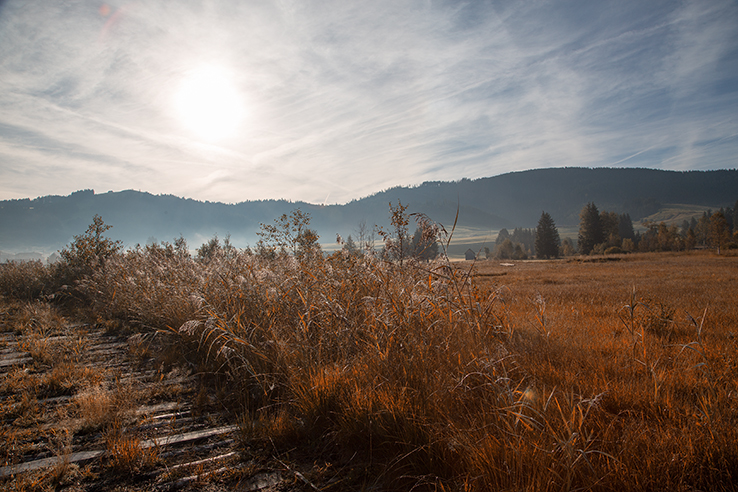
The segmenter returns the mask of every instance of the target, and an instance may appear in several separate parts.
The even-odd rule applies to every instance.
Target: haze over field
[[[570,166],[646,167],[677,170],[734,169],[738,147],[738,6],[734,1],[638,2],[396,2],[198,1],[162,2],[37,1],[9,0],[0,3],[0,199],[69,194],[77,189],[113,190],[134,189],[221,202],[282,198],[318,203],[343,203],[392,186],[498,175],[513,170]]]

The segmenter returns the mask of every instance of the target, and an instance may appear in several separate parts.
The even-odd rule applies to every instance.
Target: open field
[[[175,390],[183,409],[209,404],[219,407],[217,427],[238,426],[238,438],[229,445],[226,465],[205,477],[178,486],[294,490],[685,490],[735,490],[738,486],[738,290],[738,258],[705,253],[632,255],[521,262],[391,263],[345,256],[270,259],[236,253],[201,262],[152,248],[117,256],[79,285],[88,307],[68,316],[86,317],[87,325],[59,321],[52,312],[35,304],[37,324],[30,323],[24,307],[7,312],[5,332],[16,333],[11,352],[24,351],[3,373],[4,436],[14,436],[24,452],[6,450],[3,465],[18,464],[34,445],[22,436],[44,434],[48,450],[78,450],[97,429],[102,439],[127,425],[139,438],[126,453],[131,457],[120,491],[162,486],[162,453],[144,454],[155,437],[136,430],[147,423],[121,410],[121,418],[96,421],[93,402],[118,397],[120,385],[108,370],[80,372],[78,385],[48,393],[54,365],[63,362],[68,374],[102,328],[135,353],[125,356],[149,375],[126,408],[170,401]],[[90,491],[115,470],[115,446],[83,465],[41,473],[32,481],[24,473],[4,478],[6,489],[61,488]],[[60,391],[73,404],[54,417],[44,405]],[[139,341],[166,340],[154,353],[169,354],[165,370]],[[178,366],[179,374],[201,378],[172,390],[164,382]],[[58,429],[65,417],[70,422],[57,445],[47,429]],[[47,321],[57,328],[40,329]]]
[[[711,207],[704,206],[681,204],[664,204],[659,211],[643,219],[643,222],[649,222],[658,223],[663,222],[669,225],[674,225],[681,226],[681,223],[685,220],[689,221],[693,218],[697,220]]]

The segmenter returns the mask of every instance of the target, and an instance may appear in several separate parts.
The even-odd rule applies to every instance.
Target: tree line
[[[714,212],[710,210],[705,211],[699,219],[684,220],[681,225],[651,222],[643,224],[647,227],[644,232],[634,232],[630,217],[626,214],[618,214],[605,211],[599,212],[594,202],[587,204],[580,213],[580,223],[578,239],[578,249],[580,254],[603,254],[629,252],[679,251],[712,248],[720,254],[721,250],[738,247],[738,231],[735,226],[738,222],[738,200],[734,208],[726,207]]]
[[[721,250],[738,248],[738,200],[734,208],[726,207],[714,212],[710,210],[705,211],[701,217],[683,221],[681,225],[651,222],[645,223],[646,231],[636,232],[629,214],[599,210],[594,202],[587,203],[581,210],[578,234],[576,243],[570,238],[561,239],[552,216],[543,210],[536,229],[515,228],[512,234],[506,229],[500,230],[493,249],[485,248],[486,257],[498,259],[556,258],[562,256],[638,252],[677,251],[712,248],[720,254]]]
[[[717,211],[708,210],[698,219],[684,220],[680,226],[661,223],[645,223],[646,231],[636,232],[629,214],[599,210],[594,202],[587,203],[580,212],[580,222],[576,243],[570,238],[561,238],[554,220],[548,212],[543,211],[535,229],[515,228],[511,232],[503,228],[499,232],[493,249],[484,247],[486,259],[519,260],[531,258],[556,258],[564,256],[638,252],[675,251],[710,248],[716,249],[718,253],[725,249],[738,248],[738,200],[734,208],[722,208]],[[362,221],[355,240],[350,234],[346,239],[337,237],[342,253],[354,256],[369,254],[401,263],[407,259],[426,261],[436,258],[441,252],[438,240],[441,229],[424,214],[406,214],[408,206],[398,202],[398,206],[389,205],[391,227],[387,229],[376,225],[370,230]],[[297,209],[290,214],[284,214],[272,224],[261,224],[260,238],[253,253],[268,257],[290,254],[298,258],[313,254],[321,254],[317,232],[309,227],[310,215]],[[222,251],[235,250],[227,237],[221,248],[217,236],[197,250],[199,260],[206,259]],[[380,236],[383,246],[375,250],[375,235]],[[412,218],[418,226],[411,236],[409,226]],[[251,248],[246,248],[245,253],[252,253]]]

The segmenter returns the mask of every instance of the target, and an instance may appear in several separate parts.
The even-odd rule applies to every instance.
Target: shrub
[[[13,298],[24,300],[29,300],[36,299],[46,294],[51,294],[55,289],[55,283],[49,269],[40,261],[26,261],[22,262],[11,262],[0,264],[0,294]]]
[[[90,280],[95,273],[103,270],[108,262],[121,254],[122,242],[107,238],[103,234],[112,227],[105,224],[100,216],[95,215],[93,221],[84,234],[76,236],[71,244],[60,252],[61,260],[47,266],[40,261],[11,262],[0,265],[0,294],[13,298],[24,300],[31,300],[45,296],[49,299],[62,300],[72,298],[86,298]],[[176,248],[169,246],[163,249],[173,256],[182,256],[182,244],[178,243]]]
[[[95,215],[92,222],[84,234],[75,236],[71,244],[60,252],[61,260],[53,265],[53,269],[55,280],[58,286],[67,286],[73,289],[73,294],[84,296],[85,288],[80,282],[91,277],[94,272],[103,269],[108,261],[120,254],[122,247],[122,241],[114,241],[103,234],[113,226],[105,225],[100,215]]]
[[[269,258],[283,257],[290,254],[301,260],[309,260],[314,257],[322,254],[318,241],[319,237],[316,231],[309,228],[310,220],[310,214],[297,209],[288,214],[283,214],[279,219],[275,219],[273,224],[260,224],[260,231],[256,233],[261,237],[256,246],[258,255]]]

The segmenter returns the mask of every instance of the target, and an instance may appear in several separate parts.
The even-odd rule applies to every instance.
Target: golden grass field
[[[322,490],[736,490],[738,481],[738,257],[701,252],[578,257],[547,261],[495,261],[395,264],[337,253],[329,257],[264,259],[256,255],[234,254],[202,262],[151,248],[121,254],[82,283],[90,319],[169,337],[185,362],[215,376],[212,391],[222,394],[242,428],[242,461],[270,455],[281,464],[309,464],[305,483],[290,486],[296,490],[308,483]]]
[[[704,253],[680,254],[657,253],[606,257],[591,257],[546,261],[464,263],[459,267],[470,267],[479,288],[497,291],[504,300],[508,330],[517,361],[542,399],[554,388],[567,394],[596,399],[589,432],[599,449],[613,456],[612,478],[620,487],[634,489],[730,489],[736,486],[735,462],[738,452],[736,429],[738,406],[738,258]]]

